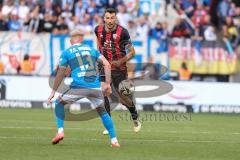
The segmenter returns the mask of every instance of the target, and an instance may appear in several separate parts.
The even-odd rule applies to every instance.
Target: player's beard
[[[109,32],[110,30],[110,32],[113,31],[116,27],[116,23],[110,23],[106,25],[106,26]]]

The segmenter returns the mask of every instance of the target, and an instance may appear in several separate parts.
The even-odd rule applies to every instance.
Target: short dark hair
[[[186,62],[182,62],[181,67],[184,69],[188,69]]]
[[[30,58],[28,54],[25,54],[23,59],[25,60],[29,60],[29,58]]]
[[[112,13],[110,14],[114,13],[117,14],[117,10],[114,8],[107,8],[104,13],[104,15],[107,13]]]

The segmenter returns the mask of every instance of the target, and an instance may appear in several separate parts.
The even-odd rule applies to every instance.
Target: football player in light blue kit
[[[52,139],[52,144],[56,144],[63,140],[64,136],[64,105],[66,104],[73,103],[85,97],[92,102],[101,118],[103,124],[108,131],[111,139],[111,146],[114,147],[120,147],[120,146],[116,137],[113,121],[106,111],[104,105],[104,99],[103,95],[108,95],[112,92],[110,87],[111,75],[111,66],[105,58],[96,50],[86,45],[82,45],[83,39],[83,33],[79,30],[75,30],[70,33],[71,38],[70,39],[72,46],[61,53],[59,66],[52,90],[52,91],[48,99],[48,103],[51,103],[56,91],[59,87],[65,75],[66,68],[69,67],[71,68],[71,76],[73,80],[69,88],[66,92],[59,96],[55,102],[55,115],[56,115],[58,131],[56,136]],[[109,73],[106,75],[107,79],[106,82],[100,82],[99,77],[97,74],[97,61],[103,63],[104,67],[105,73]]]

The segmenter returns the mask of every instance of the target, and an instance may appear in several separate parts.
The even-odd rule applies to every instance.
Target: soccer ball
[[[126,96],[133,95],[135,88],[133,81],[129,80],[123,80],[119,85],[119,89],[118,90],[120,94]]]

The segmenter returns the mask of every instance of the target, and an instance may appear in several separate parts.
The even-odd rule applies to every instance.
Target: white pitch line
[[[225,141],[207,140],[176,140],[158,139],[121,139],[120,142],[146,142],[153,143],[157,142],[174,143],[215,143],[232,144],[240,144],[240,142],[234,141]],[[10,137],[6,136],[0,136],[0,139],[16,139],[33,140],[46,140],[50,141],[51,139],[52,138],[40,137],[20,137],[14,136]],[[103,141],[103,139],[89,138],[90,139],[84,138],[65,138],[66,141],[100,141],[98,142]]]
[[[55,124],[55,122],[53,121],[34,121],[20,120],[0,120],[0,122],[8,122],[6,123],[10,122],[23,123],[48,123]]]
[[[200,141],[202,140],[195,140],[197,141],[193,140],[178,140],[174,142],[179,143],[218,143],[233,144],[240,144],[240,142],[230,141],[224,141],[210,140],[206,140]]]
[[[188,131],[170,130],[165,131],[163,130],[145,130],[143,128],[141,132],[153,132],[162,133],[179,134],[213,134],[230,135],[240,135],[240,133],[238,132],[231,132],[227,133],[221,132],[216,132],[198,131]],[[28,129],[45,130],[56,130],[56,128],[54,127],[31,127],[9,126],[0,126],[0,129]],[[91,128],[77,128],[67,127],[64,129],[68,130],[72,130],[89,131],[99,131],[99,129]],[[122,128],[118,129],[118,132],[133,132],[132,130],[128,129],[120,129]]]

